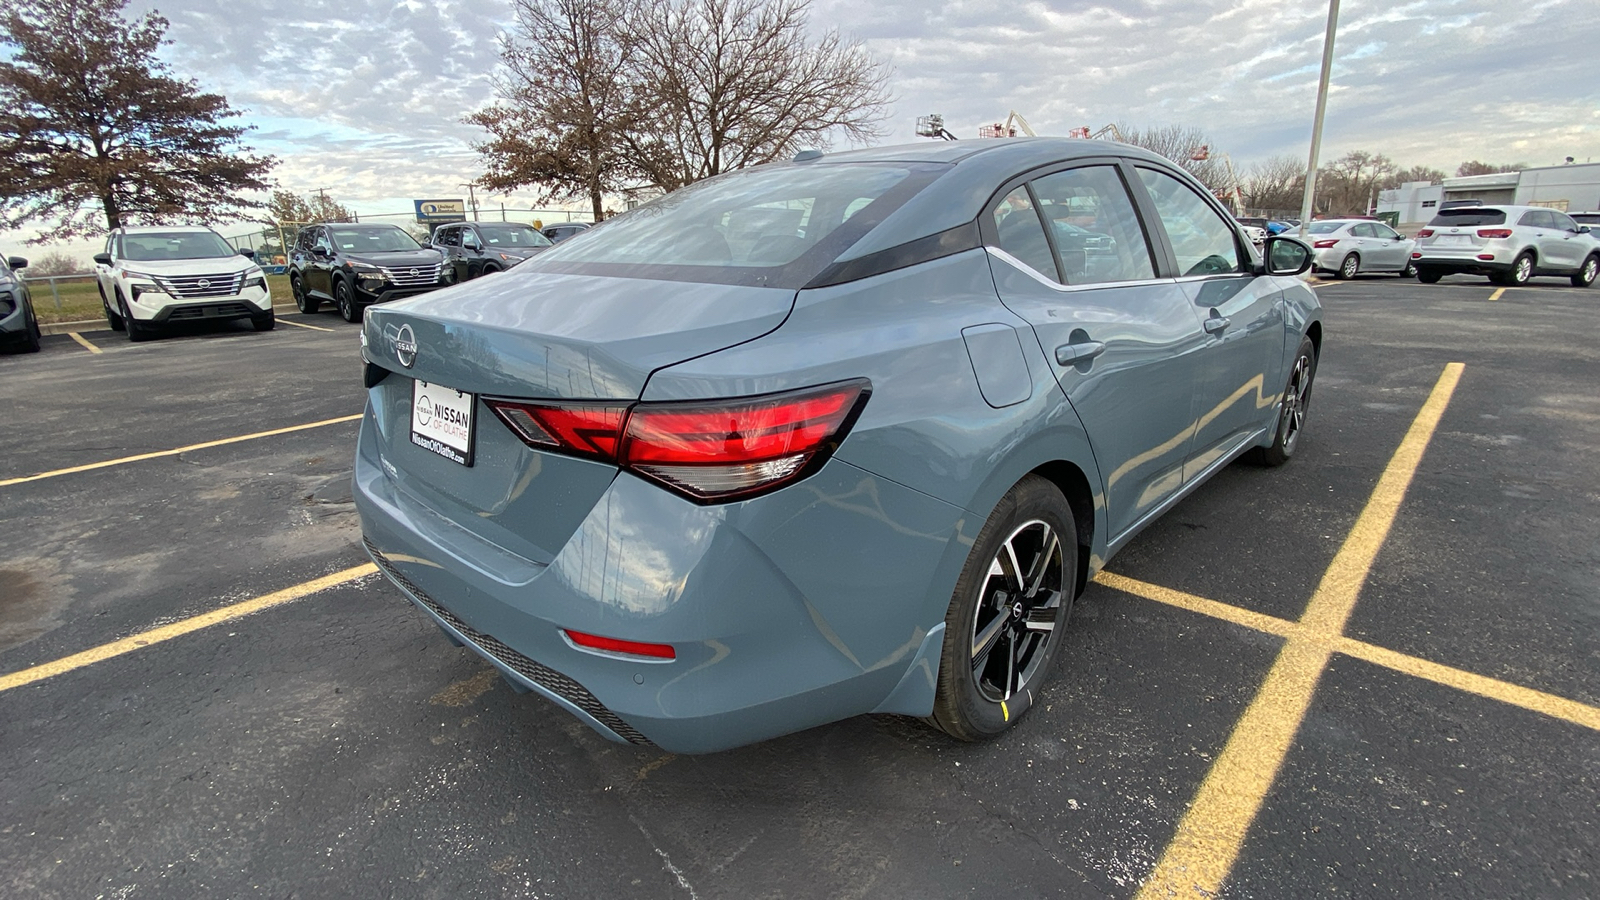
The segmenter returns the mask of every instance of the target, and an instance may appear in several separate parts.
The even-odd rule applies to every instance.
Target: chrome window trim
[[[1073,293],[1088,290],[1100,290],[1127,287],[1172,284],[1185,279],[1163,278],[1142,279],[1138,280],[1097,282],[1067,285],[1046,276],[999,248],[989,245],[983,245],[983,249],[991,255],[1006,262],[1045,286],[1062,293]],[[1203,276],[1208,279],[1220,276]]]

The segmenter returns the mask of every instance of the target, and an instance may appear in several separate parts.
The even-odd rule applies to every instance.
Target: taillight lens
[[[1326,249],[1331,248],[1337,245],[1339,239],[1324,239],[1314,241],[1313,245],[1314,249]]]
[[[484,402],[526,443],[538,449],[612,462],[701,504],[745,498],[777,488],[812,473],[842,440],[870,395],[870,384],[864,379],[765,396],[708,401],[620,404],[555,403],[489,399]]]
[[[1477,234],[1480,238],[1493,239],[1500,239],[1512,237],[1512,229],[1478,229]]]
[[[669,644],[639,642],[589,634],[564,628],[564,633],[572,643],[582,648],[641,657],[654,660],[669,661],[676,659],[675,648]]]
[[[1425,228],[1418,231],[1417,236],[1418,239],[1431,237],[1436,233],[1431,229]]]

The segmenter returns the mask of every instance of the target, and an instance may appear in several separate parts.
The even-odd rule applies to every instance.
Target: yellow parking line
[[[279,318],[277,321],[282,324],[290,325],[307,329],[329,332],[333,332],[335,329],[305,324],[285,319]]]
[[[1100,584],[1121,592],[1278,636],[1329,645],[1332,651],[1418,678],[1600,731],[1600,708],[1545,692],[1448,666],[1344,636],[1338,636],[1330,643],[1327,636],[1299,623],[1108,572],[1103,571],[1094,579]]]
[[[32,475],[0,480],[0,487],[18,484],[156,458],[176,455],[197,450],[204,449],[359,420],[362,414],[352,415],[190,445],[172,449],[141,454],[40,473]]]
[[[1488,301],[1496,301],[1500,299],[1505,292],[1506,288],[1498,288],[1489,296]]]
[[[68,332],[69,336],[75,341],[86,349],[92,354],[103,354],[102,350],[76,332]]]
[[[215,625],[300,599],[330,588],[345,584],[376,573],[374,564],[368,563],[337,572],[278,591],[152,629],[75,654],[0,677],[0,692],[34,683]]]
[[[1324,670],[1378,552],[1388,534],[1420,461],[1462,375],[1463,364],[1449,363],[1380,478],[1358,520],[1329,567],[1300,620],[1263,683],[1207,775],[1160,861],[1137,895],[1141,899],[1216,896],[1235,861],[1247,833],[1286,756]],[[1318,637],[1309,641],[1299,636],[1302,628]]]

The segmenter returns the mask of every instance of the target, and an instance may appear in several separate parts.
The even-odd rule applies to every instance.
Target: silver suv
[[[1416,249],[1412,254],[1421,283],[1435,283],[1446,274],[1484,274],[1497,284],[1512,286],[1524,285],[1534,275],[1568,276],[1574,286],[1587,287],[1600,275],[1600,241],[1566,214],[1549,208],[1506,205],[1460,207],[1441,210],[1427,226],[1418,232]]]

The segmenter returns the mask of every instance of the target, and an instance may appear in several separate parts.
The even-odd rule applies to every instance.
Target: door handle
[[[1231,319],[1227,317],[1216,316],[1207,319],[1203,324],[1204,331],[1210,334],[1219,334],[1225,330],[1231,323]]]
[[[1105,343],[1096,341],[1079,342],[1058,346],[1055,351],[1056,361],[1061,365],[1073,365],[1091,360],[1105,351]]]

